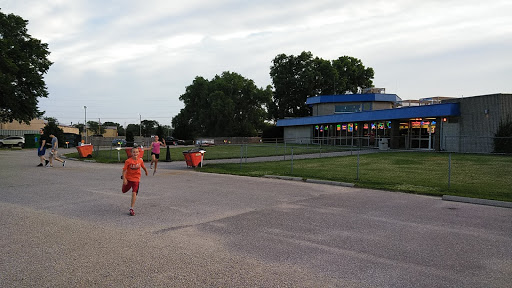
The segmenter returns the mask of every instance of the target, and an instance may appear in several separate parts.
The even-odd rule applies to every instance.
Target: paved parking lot
[[[380,191],[281,180],[198,173],[186,168],[184,162],[159,163],[159,170],[155,176],[143,176],[134,218],[128,215],[130,196],[120,193],[122,164],[104,164],[69,161],[65,167],[39,168],[36,150],[19,151],[0,150],[0,287],[82,287],[101,286],[124,287],[140,286],[155,287],[509,287],[512,276],[512,209],[444,201],[439,198]]]

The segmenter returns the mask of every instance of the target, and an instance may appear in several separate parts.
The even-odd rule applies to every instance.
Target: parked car
[[[78,143],[81,142],[81,136],[77,134],[71,133],[63,133],[62,138],[63,136],[63,140],[59,139],[59,146],[62,147],[74,147],[78,146]]]
[[[194,145],[194,140],[178,140],[178,145]]]
[[[125,147],[127,143],[125,139],[114,139],[112,142],[112,146],[118,146]]]
[[[165,137],[165,141],[166,145],[176,145],[174,146],[178,145],[178,140],[170,136],[166,136],[168,137]]]
[[[3,139],[0,139],[0,147],[7,146],[16,146],[23,147],[25,143],[25,138],[21,136],[10,136]]]

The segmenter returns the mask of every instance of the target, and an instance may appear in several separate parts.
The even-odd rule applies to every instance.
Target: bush
[[[495,134],[494,143],[494,152],[499,153],[512,153],[512,121],[509,116],[507,122],[500,122],[500,124],[497,133]]]
[[[58,143],[59,147],[66,147],[64,134],[63,129],[59,128],[56,122],[49,120],[47,124],[43,129],[44,130],[44,134],[47,138],[47,144],[50,148],[51,140],[49,136],[51,134],[52,134],[58,139]]]

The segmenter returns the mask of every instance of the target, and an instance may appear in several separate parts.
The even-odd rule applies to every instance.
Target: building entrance
[[[425,149],[430,150],[434,149],[434,144],[436,127],[436,123],[435,119],[413,119],[415,120],[410,120],[408,124],[409,146],[410,149]]]

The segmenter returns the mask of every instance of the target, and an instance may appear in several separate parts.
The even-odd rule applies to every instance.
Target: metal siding
[[[309,144],[313,135],[313,130],[312,132],[311,126],[296,126],[292,127],[288,127],[288,128],[284,130],[284,137],[286,140],[286,142],[290,142],[300,144]]]
[[[483,97],[478,97],[462,98],[460,102],[461,110],[461,117],[460,126],[462,136],[477,136],[494,137],[499,125],[500,117],[500,106],[499,95],[490,95]],[[488,114],[484,114],[487,109]]]
[[[489,153],[493,151],[493,138],[499,127],[500,121],[506,121],[507,115],[512,115],[512,94],[493,94],[489,95],[453,99],[449,101],[460,103],[460,116],[458,124],[456,124],[458,129],[444,129],[442,136],[446,142],[446,150],[455,152],[472,153]]]
[[[0,129],[0,135],[5,136],[23,136],[26,134],[39,134],[39,130],[12,130]]]

